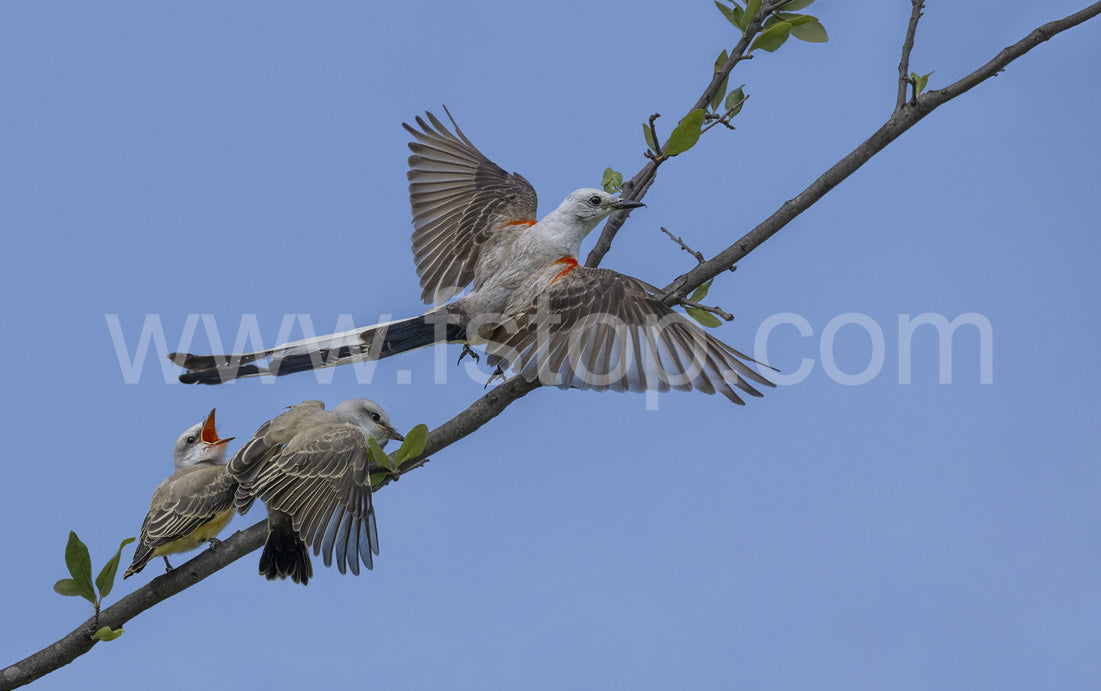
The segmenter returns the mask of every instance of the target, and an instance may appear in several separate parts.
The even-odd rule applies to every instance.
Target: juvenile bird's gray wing
[[[442,304],[458,293],[473,280],[474,270],[483,244],[499,231],[511,225],[533,225],[536,221],[537,195],[530,183],[518,173],[509,174],[483,155],[453,122],[454,134],[431,113],[426,113],[428,123],[421,116],[416,118],[417,129],[403,122],[403,126],[413,137],[408,175],[414,230],[411,240],[424,303]]]
[[[257,496],[254,485],[256,475],[268,461],[281,451],[284,445],[292,439],[297,431],[308,425],[308,421],[324,410],[324,402],[311,400],[290,407],[286,412],[262,424],[254,434],[252,439],[247,442],[236,452],[227,465],[228,473],[235,477],[239,483],[236,493],[235,503],[239,514],[245,514],[250,509]]]
[[[334,551],[337,567],[342,574],[348,568],[358,576],[360,559],[369,570],[373,565],[372,554],[378,554],[378,536],[371,496],[366,439],[358,429],[336,424],[320,424],[309,430],[304,430],[290,442],[251,467],[247,479],[252,495],[261,499],[271,511],[284,512],[292,517],[294,529],[302,540],[313,548],[314,554],[322,554],[326,566],[332,565]]]
[[[150,509],[143,523],[133,561],[124,577],[141,571],[156,549],[188,535],[220,514],[233,507],[237,481],[226,472],[225,466],[202,466],[183,474],[169,478],[156,489],[152,498]]]
[[[499,326],[487,345],[488,364],[507,366],[528,379],[563,388],[627,391],[698,390],[709,394],[719,392],[734,403],[744,403],[734,388],[754,396],[762,396],[749,382],[770,386],[774,385],[742,361],[755,361],[704,331],[701,327],[653,297],[653,286],[607,269],[575,267],[564,270],[535,298],[535,304],[515,317],[515,323]],[[541,325],[540,315],[550,317]]]

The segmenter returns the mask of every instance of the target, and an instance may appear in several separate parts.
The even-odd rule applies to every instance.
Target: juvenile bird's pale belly
[[[202,525],[187,535],[176,540],[156,548],[153,552],[153,557],[158,557],[170,554],[185,552],[195,549],[201,545],[203,541],[217,536],[231,520],[234,510],[232,506],[225,511],[215,515],[213,519]]]

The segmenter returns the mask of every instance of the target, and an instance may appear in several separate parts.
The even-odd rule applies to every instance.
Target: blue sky
[[[769,361],[787,373],[812,357],[810,376],[741,407],[702,394],[665,394],[649,412],[642,396],[540,389],[376,498],[382,547],[374,571],[354,578],[321,568],[308,588],[262,580],[253,554],[128,623],[125,634],[37,683],[39,689],[225,686],[279,689],[310,681],[384,688],[657,688],[854,689],[1095,688],[1100,684],[1101,516],[1096,354],[1098,299],[1096,76],[1101,30],[1096,20],[1047,42],[995,78],[931,115],[716,283],[707,299],[737,316],[715,334],[741,350],[752,349],[759,326],[774,314],[800,314],[814,334],[782,325],[769,338]],[[228,341],[246,314],[273,340],[284,314],[309,314],[320,332],[348,313],[360,323],[422,311],[410,250],[404,121],[445,103],[482,152],[535,184],[544,214],[574,187],[597,185],[606,165],[631,174],[644,163],[640,123],[657,111],[665,133],[703,89],[716,54],[736,39],[711,3],[469,3],[113,3],[103,6],[14,1],[0,4],[0,221],[6,243],[3,264],[6,480],[0,489],[4,665],[59,639],[91,613],[86,603],[53,594],[68,530],[78,530],[99,565],[122,538],[137,534],[153,487],[171,471],[171,442],[215,406],[222,434],[243,437],[291,403],[367,396],[385,405],[398,428],[442,424],[482,393],[482,386],[451,366],[444,385],[432,383],[434,353],[426,350],[379,363],[369,386],[343,367],[324,385],[309,374],[208,389],[165,383],[152,349],[138,383],[125,383],[105,315],[117,314],[131,354],[146,315],[159,315],[171,350],[190,314],[211,314]],[[695,263],[659,232],[663,225],[708,255],[730,244],[869,135],[891,112],[909,2],[818,2],[811,8],[831,33],[828,45],[797,43],[740,65],[732,80],[751,95],[734,132],[715,131],[665,167],[603,264],[662,286]],[[1082,6],[1062,1],[1005,9],[1005,3],[929,3],[911,63],[938,88],[970,71],[1038,25]],[[937,335],[927,326],[913,335],[912,384],[899,384],[899,315],[980,313],[993,334],[993,384],[980,384],[979,330],[964,326],[954,336],[952,383],[938,384]],[[848,387],[826,373],[821,348],[830,321],[852,312],[883,333],[883,368],[866,384]],[[829,341],[841,372],[861,372],[874,354],[868,331],[849,324]],[[154,564],[116,589],[121,596],[160,572]],[[256,511],[230,524],[237,530],[263,518]]]

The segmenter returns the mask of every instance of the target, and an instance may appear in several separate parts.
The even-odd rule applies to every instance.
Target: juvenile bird
[[[368,438],[374,438],[382,447],[391,439],[401,441],[405,438],[394,429],[385,411],[375,402],[360,398],[344,401],[328,412],[321,401],[305,401],[262,425],[231,459],[227,470],[237,480],[236,507],[244,515],[258,498],[269,507],[268,532],[258,571],[270,580],[289,577],[296,583],[307,584],[313,573],[308,547],[312,547],[314,555],[323,554],[325,566],[331,566],[334,555],[341,574],[348,568],[358,576],[360,560],[370,570],[373,565],[372,554],[378,555],[378,538],[368,468]]]
[[[215,409],[205,420],[189,428],[176,440],[173,450],[174,473],[158,485],[153,494],[149,511],[143,523],[132,563],[123,575],[124,579],[141,571],[151,558],[159,556],[164,558],[167,572],[173,569],[166,555],[193,550],[204,542],[217,543],[216,537],[232,518],[237,483],[226,471],[226,444],[234,438],[219,439],[215,427]]]

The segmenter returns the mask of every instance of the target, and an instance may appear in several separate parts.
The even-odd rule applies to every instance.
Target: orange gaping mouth
[[[215,422],[215,409],[212,409],[201,431],[201,440],[205,443],[213,445],[224,445],[234,438],[219,439],[216,431]]]

